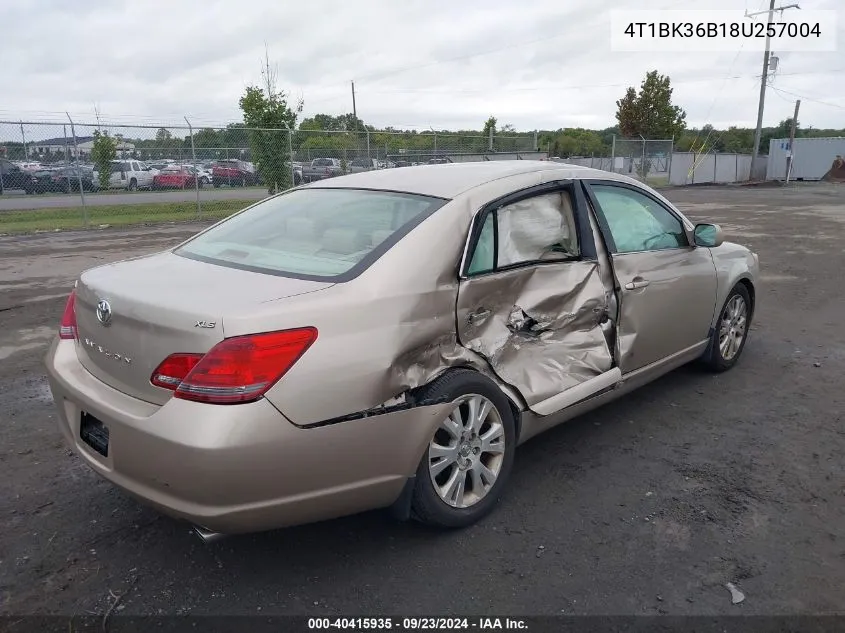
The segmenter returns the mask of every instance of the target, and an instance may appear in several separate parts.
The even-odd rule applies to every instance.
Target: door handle
[[[625,289],[629,290],[633,290],[647,287],[650,283],[649,281],[639,277],[637,277],[630,282],[625,285]]]
[[[469,314],[467,320],[470,325],[475,325],[483,321],[489,317],[492,311],[483,308]]]

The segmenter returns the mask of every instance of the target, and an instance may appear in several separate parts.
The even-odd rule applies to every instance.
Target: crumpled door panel
[[[607,296],[598,265],[595,261],[577,261],[533,266],[470,279],[461,283],[457,312],[459,338],[463,346],[485,358],[499,378],[517,389],[530,407],[611,369],[613,359],[601,326],[607,311]]]

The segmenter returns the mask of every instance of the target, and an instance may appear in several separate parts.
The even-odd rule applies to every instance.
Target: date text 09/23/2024
[[[528,626],[525,620],[519,618],[485,617],[404,617],[398,618],[388,617],[318,618],[308,618],[308,630],[347,630],[352,631],[375,630],[398,630],[402,631],[425,630],[527,630]]]

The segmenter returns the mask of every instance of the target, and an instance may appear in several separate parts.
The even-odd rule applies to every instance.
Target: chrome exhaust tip
[[[227,535],[215,532],[194,524],[193,528],[193,532],[205,543],[211,543],[223,539]]]

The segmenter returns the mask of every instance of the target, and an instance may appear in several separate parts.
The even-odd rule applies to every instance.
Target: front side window
[[[442,199],[419,195],[363,190],[331,189],[304,189],[267,199],[200,235],[176,250],[176,254],[221,265],[267,273],[328,280],[349,273],[373,253],[382,243],[406,232],[445,203]]]
[[[610,185],[592,185],[591,188],[597,200],[614,242],[617,253],[649,251],[686,247],[689,243],[681,221],[662,205],[644,194],[625,187]]]

